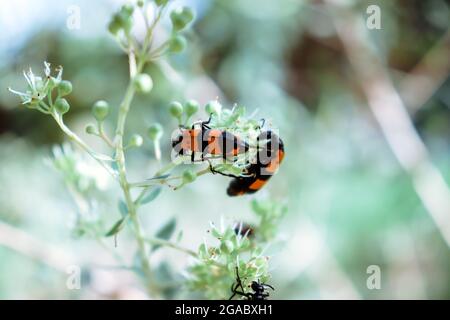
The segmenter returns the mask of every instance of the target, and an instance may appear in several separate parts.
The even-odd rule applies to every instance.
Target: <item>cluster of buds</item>
[[[27,82],[27,87],[24,93],[22,92],[8,88],[9,91],[19,96],[25,106],[30,109],[35,109],[46,114],[58,114],[62,115],[68,112],[70,108],[68,101],[62,97],[66,96],[72,92],[72,85],[70,81],[64,80],[62,78],[63,69],[61,66],[57,68],[57,72],[56,76],[51,76],[51,68],[49,63],[44,62],[45,68],[45,77],[37,76],[32,72],[31,67],[28,72],[24,72],[24,76]]]
[[[142,12],[146,21],[148,21],[147,14],[147,5],[153,5],[153,11],[157,12],[154,22],[155,24],[159,20],[161,12],[165,9],[169,1],[167,0],[156,0],[153,2],[140,0],[135,3],[137,4],[125,4],[114,14],[108,26],[110,32],[118,41],[122,46],[127,47],[132,42],[133,42],[131,33],[134,21],[133,15],[137,8]],[[160,56],[165,53],[177,53],[181,52],[185,49],[187,42],[182,32],[186,30],[195,17],[195,15],[191,8],[187,7],[177,7],[170,14],[170,18],[172,25],[172,30],[171,35],[162,46],[152,51],[148,56]],[[147,23],[151,29],[152,23]]]
[[[170,52],[176,53],[181,52],[185,49],[187,41],[185,37],[181,33],[190,23],[195,18],[193,11],[188,7],[179,7],[171,12],[170,17],[172,24],[172,35],[169,44],[168,49],[169,47]]]

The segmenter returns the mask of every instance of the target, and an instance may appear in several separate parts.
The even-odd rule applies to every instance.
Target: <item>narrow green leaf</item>
[[[157,238],[165,240],[171,239],[170,238],[174,232],[176,227],[176,220],[175,218],[171,218],[167,223],[162,226],[156,234],[156,238]],[[155,245],[152,247],[152,251],[153,251],[157,250],[160,246],[161,245]]]
[[[166,174],[162,175],[154,177],[147,179],[145,179],[150,181],[153,180],[159,180],[168,178],[171,175],[169,174]]]
[[[138,202],[141,204],[145,204],[150,202],[154,200],[160,193],[162,189],[162,188],[158,186],[159,187],[153,188]]]
[[[126,204],[123,200],[119,200],[118,206],[119,210],[119,211],[123,217],[127,216],[128,212],[128,208]]]
[[[161,239],[168,240],[172,235],[175,230],[176,224],[176,220],[175,218],[171,218],[166,224],[162,226],[158,232],[156,233],[156,237]]]
[[[111,229],[104,235],[107,237],[109,237],[114,235],[121,231],[125,225],[126,219],[127,221],[127,217],[123,217],[115,223]]]

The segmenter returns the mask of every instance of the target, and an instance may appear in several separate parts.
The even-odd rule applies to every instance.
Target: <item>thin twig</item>
[[[383,65],[377,57],[373,55],[369,48],[369,41],[367,37],[367,29],[363,21],[352,14],[351,9],[345,6],[336,6],[332,0],[328,0],[330,13],[334,20],[338,35],[343,43],[353,70],[366,96],[368,104],[374,115],[389,146],[402,167],[412,177],[414,189],[432,218],[447,244],[450,248],[450,190],[441,174],[431,161],[426,147],[415,129],[402,101]]]
[[[20,229],[0,221],[0,245],[8,248],[40,263],[48,266],[62,273],[66,273],[68,267],[74,263],[74,259],[64,250],[47,243]]]
[[[414,68],[409,74],[402,79],[399,85],[399,93],[409,113],[412,114],[416,113],[427,101],[447,78],[450,72],[450,27],[437,43]]]
[[[183,247],[173,242],[166,240],[158,238],[146,238],[146,241],[152,244],[153,245],[159,245],[177,250],[185,253],[196,258],[198,258],[198,254],[194,251]]]
[[[101,122],[98,122],[98,126],[99,132],[98,137],[100,137],[109,147],[114,148],[115,148],[114,144],[113,143],[110,139],[106,134],[104,130],[104,126],[103,121],[99,121]]]
[[[55,113],[51,113],[52,116],[55,120],[63,132],[82,149],[86,152],[93,158],[103,167],[104,167],[109,174],[115,179],[117,179],[117,175],[111,167],[104,163],[104,161],[100,159],[98,154],[94,151],[80,138],[72,131],[66,126],[61,115]]]

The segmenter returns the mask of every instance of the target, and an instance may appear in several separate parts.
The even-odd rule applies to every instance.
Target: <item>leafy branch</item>
[[[223,109],[221,104],[215,100],[206,104],[205,110],[210,116],[210,127],[229,131],[248,141],[253,150],[244,155],[237,155],[233,161],[225,161],[220,157],[210,159],[207,167],[195,171],[190,167],[177,174],[172,174],[175,169],[190,161],[190,156],[176,156],[166,166],[161,166],[161,154],[160,141],[163,135],[163,127],[156,122],[148,128],[147,135],[153,144],[155,158],[160,167],[150,178],[135,182],[130,181],[127,171],[127,149],[143,146],[144,138],[134,133],[128,142],[123,141],[128,117],[135,95],[150,93],[153,87],[153,79],[143,71],[147,65],[167,54],[181,52],[187,44],[182,33],[194,18],[192,10],[186,7],[178,8],[171,12],[172,32],[169,38],[156,48],[153,43],[154,33],[166,10],[168,0],[157,0],[153,2],[137,1],[136,5],[125,4],[114,14],[108,27],[118,44],[128,56],[129,80],[122,100],[119,106],[114,135],[110,137],[103,126],[110,113],[110,104],[104,100],[94,102],[91,113],[97,122],[86,125],[85,132],[101,139],[111,154],[102,154],[94,150],[65,124],[64,117],[71,107],[66,98],[72,91],[72,84],[63,78],[63,67],[57,67],[53,76],[50,64],[45,62],[44,77],[37,76],[30,70],[24,74],[28,86],[25,92],[8,89],[20,97],[24,106],[52,117],[59,127],[70,140],[105,169],[116,183],[120,186],[123,199],[119,201],[120,218],[105,233],[103,225],[97,221],[83,221],[80,213],[78,233],[93,236],[101,246],[105,246],[104,237],[115,237],[130,222],[132,234],[136,242],[139,259],[139,273],[142,277],[149,295],[153,297],[160,297],[164,290],[154,277],[160,271],[150,263],[150,255],[160,247],[170,248],[191,256],[197,262],[190,269],[191,278],[187,283],[192,289],[207,288],[206,295],[213,298],[224,297],[234,279],[236,266],[240,268],[245,284],[252,279],[268,279],[267,257],[263,256],[262,244],[273,238],[275,228],[284,211],[277,204],[267,203],[254,208],[256,214],[260,216],[260,223],[254,228],[259,230],[259,236],[251,239],[248,233],[241,234],[230,227],[223,229],[212,228],[211,233],[219,242],[218,247],[208,247],[205,243],[195,252],[178,244],[182,234],[178,235],[177,241],[170,240],[175,230],[175,220],[170,220],[152,237],[145,234],[138,212],[141,206],[156,199],[165,185],[177,191],[205,174],[218,172],[240,176],[248,164],[248,157],[256,157],[256,140],[260,130],[260,123],[245,115],[245,107],[236,105],[231,109]],[[54,164],[64,175],[68,187],[80,211],[92,211],[91,205],[80,202],[82,197],[91,197],[90,186],[95,185],[90,178],[77,171],[76,164],[79,160],[69,147],[64,146],[60,149],[54,148]],[[196,124],[191,119],[199,111],[199,104],[192,99],[185,103],[171,102],[169,112],[177,121],[180,130]],[[146,26],[146,32],[141,42],[131,33],[137,11],[142,15]],[[155,15],[151,19],[146,8],[150,5],[154,6]],[[122,258],[113,252],[121,265],[126,265]],[[223,280],[223,286],[216,286],[214,282]],[[132,193],[135,189],[140,190],[136,194]]]
[[[147,7],[153,4],[138,0],[137,5],[147,25],[146,33],[142,45],[131,33],[134,21],[133,15],[137,6],[129,4],[123,5],[113,17],[108,27],[120,46],[128,55],[130,79],[119,109],[114,139],[110,139],[105,132],[103,123],[109,113],[109,104],[103,100],[95,103],[92,110],[94,116],[97,121],[96,125],[90,124],[86,127],[86,132],[100,137],[115,152],[112,157],[97,153],[64,123],[64,116],[70,109],[70,103],[63,97],[71,93],[73,85],[68,81],[62,79],[63,67],[57,68],[57,75],[52,77],[49,63],[45,62],[45,78],[35,76],[31,70],[24,74],[28,85],[28,90],[24,92],[8,89],[13,93],[19,95],[24,105],[30,109],[35,109],[45,114],[52,116],[66,136],[98,162],[119,183],[125,200],[124,217],[118,221],[105,236],[113,236],[122,229],[126,220],[130,219],[133,226],[133,233],[137,243],[142,269],[145,275],[146,285],[150,294],[157,295],[150,264],[149,247],[140,221],[137,212],[140,205],[151,200],[148,196],[144,199],[149,186],[134,200],[130,191],[132,187],[127,176],[125,150],[130,147],[139,147],[142,143],[142,138],[135,134],[128,145],[124,145],[124,136],[127,117],[134,97],[136,93],[147,93],[151,91],[153,84],[151,77],[143,72],[146,64],[168,53],[182,51],[180,44],[180,39],[185,39],[178,33],[186,28],[194,17],[192,10],[186,7],[172,12],[171,17],[173,24],[173,35],[160,47],[153,50],[152,45],[153,33],[166,8],[168,1],[156,1],[156,15],[150,24]],[[154,140],[156,145],[162,134],[156,134]],[[161,170],[155,176],[161,175],[167,170]],[[171,244],[164,241],[164,245]],[[167,171],[173,167],[169,166]]]

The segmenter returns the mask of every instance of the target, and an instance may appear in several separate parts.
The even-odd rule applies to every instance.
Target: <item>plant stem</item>
[[[102,139],[103,139],[106,144],[110,147],[113,148],[115,147],[111,140],[109,138],[106,134],[104,130],[104,125],[102,121],[101,121],[99,122],[98,123],[98,128],[99,132],[98,136]]]
[[[93,158],[102,166],[112,175],[112,177],[116,179],[117,177],[116,173],[112,170],[112,168],[105,164],[103,160],[99,159],[99,158],[96,152],[91,149],[86,143],[67,127],[63,121],[62,117],[58,114],[54,113],[50,113],[55,120],[63,132],[82,149],[86,152]]]
[[[162,168],[154,174],[154,177],[156,177],[160,176],[176,167],[179,163],[175,162],[172,162]],[[135,203],[139,203],[139,202],[147,192],[148,188],[153,187],[151,186],[146,186],[148,187],[144,187],[141,192],[138,196],[135,201]]]
[[[117,124],[115,141],[116,149],[116,161],[119,173],[119,181],[122,189],[134,230],[134,235],[137,241],[138,249],[141,260],[142,267],[146,280],[146,286],[149,293],[153,294],[154,289],[151,270],[149,253],[149,249],[144,239],[143,231],[137,213],[137,208],[131,196],[130,185],[127,179],[123,141],[124,131],[126,120],[135,91],[133,84],[131,79],[123,100],[120,106]],[[142,68],[142,64],[139,64],[137,72],[139,72]]]
[[[137,204],[133,201],[130,190],[130,185],[127,179],[123,141],[126,120],[135,93],[135,89],[133,83],[133,77],[141,72],[145,65],[145,60],[143,56],[139,57],[139,62],[136,67],[136,60],[133,47],[129,51],[130,81],[124,97],[119,109],[114,145],[116,146],[116,162],[119,173],[119,181],[123,192],[129,215],[133,225],[134,231],[134,235],[136,239],[138,247],[138,251],[141,259],[141,264],[145,277],[147,290],[151,296],[157,293],[156,287],[153,281],[153,277],[150,262],[149,249],[144,237],[144,233],[137,213]],[[144,42],[142,50],[142,56],[146,53],[149,43],[149,36],[147,36]]]
[[[196,258],[198,258],[198,254],[194,251],[183,247],[177,244],[170,241],[158,238],[146,238],[146,241],[154,245],[159,245],[167,247],[172,248],[181,252],[183,252]]]

